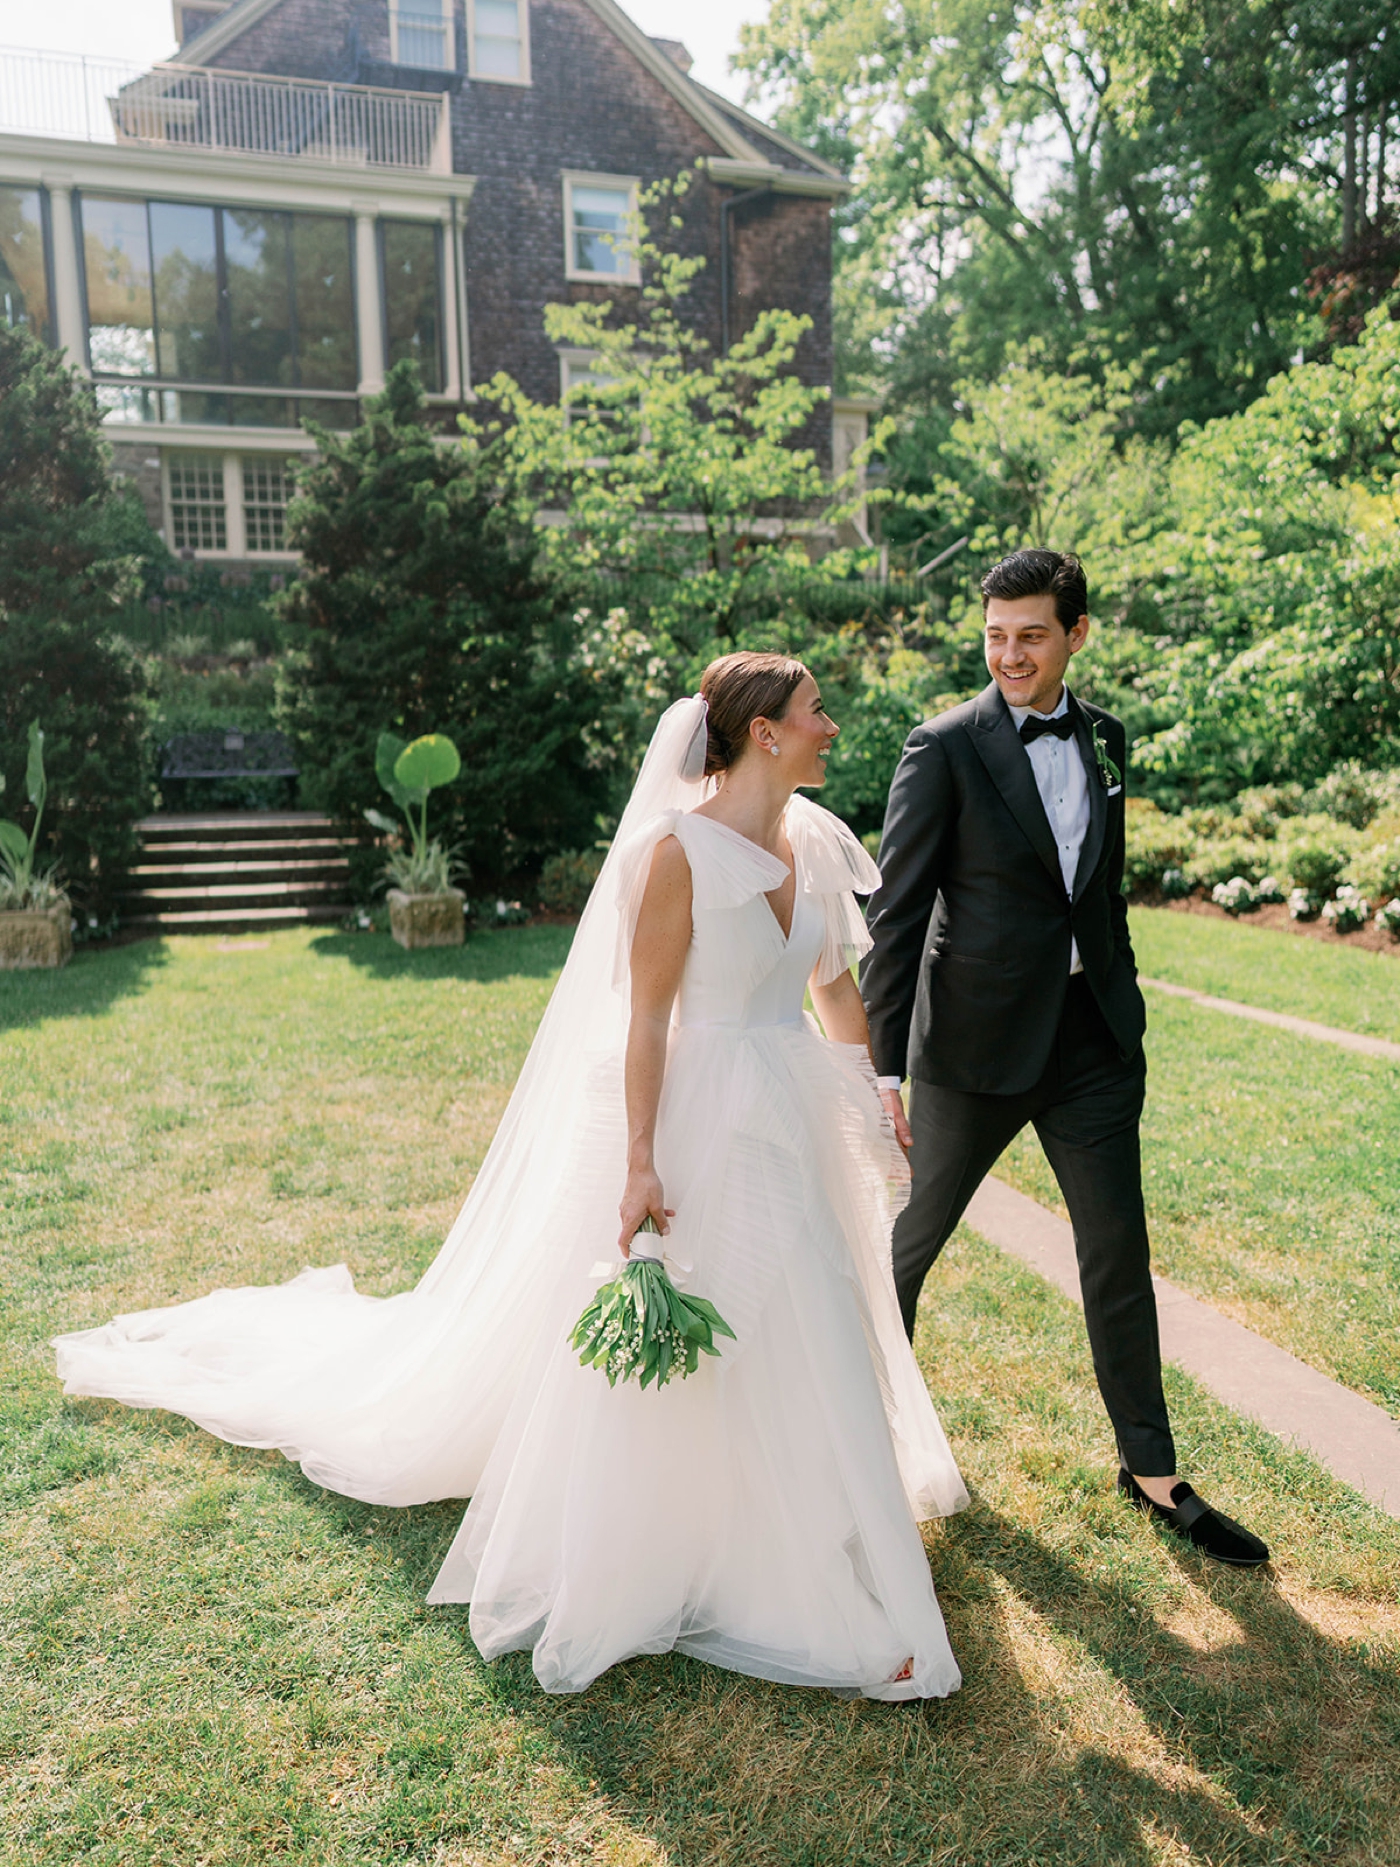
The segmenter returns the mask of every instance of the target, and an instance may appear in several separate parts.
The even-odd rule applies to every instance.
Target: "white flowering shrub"
[[[1394,939],[1400,939],[1400,899],[1392,899],[1379,908],[1373,917],[1373,924],[1377,930],[1386,932]]]
[[[1258,887],[1243,876],[1236,875],[1227,881],[1216,884],[1211,890],[1211,901],[1231,915],[1238,915],[1252,910],[1260,904]]]
[[[1320,911],[1321,903],[1317,897],[1304,889],[1295,887],[1290,893],[1287,899],[1289,917],[1296,921],[1310,921],[1316,919]]]
[[[1353,886],[1344,884],[1338,888],[1336,896],[1322,907],[1322,918],[1340,933],[1350,933],[1364,926],[1370,914],[1370,902]]]

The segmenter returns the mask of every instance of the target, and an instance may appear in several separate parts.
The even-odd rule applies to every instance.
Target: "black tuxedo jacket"
[[[909,736],[892,784],[879,859],[883,883],[871,900],[868,926],[875,942],[860,972],[876,1071],[975,1093],[1016,1094],[1032,1088],[1046,1068],[1064,1003],[1073,937],[1090,987],[1125,1060],[1138,1050],[1146,1023],[1121,887],[1124,868],[1124,797],[1121,783],[1112,796],[1100,777],[1092,742],[1093,723],[1120,773],[1126,769],[1125,731],[1117,718],[1070,695],[1069,705],[1088,778],[1091,816],[1071,894],[1067,896],[1053,835],[1015,722],[994,682],[981,695],[920,726]]]

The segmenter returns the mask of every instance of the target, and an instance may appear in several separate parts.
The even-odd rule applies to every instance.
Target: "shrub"
[[[133,593],[142,553],[161,549],[135,499],[111,486],[99,411],[88,387],[45,346],[0,322],[0,658],[0,766],[12,808],[24,798],[28,724],[42,721],[50,786],[43,840],[45,854],[57,857],[81,918],[109,913],[122,874],[137,849],[136,822],[150,806],[151,790],[144,704],[145,679],[137,659],[112,633],[122,607]]]
[[[1385,901],[1400,894],[1400,837],[1364,847],[1352,859],[1345,870],[1345,880],[1373,899]]]
[[[1164,891],[1164,878],[1169,873],[1183,873],[1189,867],[1194,851],[1194,839],[1180,817],[1171,816],[1146,799],[1128,798],[1126,812],[1126,841],[1125,884],[1130,895]]]
[[[581,914],[602,867],[606,851],[603,847],[563,852],[547,860],[542,870],[539,888],[540,905],[546,912],[567,915]]]
[[[1322,906],[1322,901],[1318,896],[1300,888],[1294,888],[1290,893],[1287,900],[1288,913],[1291,919],[1299,921],[1311,921],[1317,918]]]
[[[1253,884],[1240,875],[1226,882],[1218,883],[1212,888],[1211,897],[1213,903],[1233,915],[1251,911],[1259,904],[1258,892]]]
[[[1367,769],[1354,759],[1339,765],[1306,794],[1303,806],[1308,812],[1322,814],[1360,830],[1366,829],[1386,806],[1393,808],[1400,799],[1400,774]]]
[[[1274,875],[1268,875],[1256,884],[1241,876],[1236,876],[1227,882],[1216,884],[1211,891],[1211,900],[1233,915],[1253,911],[1260,906],[1281,900],[1281,893]]]
[[[1376,912],[1372,923],[1377,929],[1388,933],[1392,939],[1400,938],[1400,899],[1395,899],[1388,902]]]
[[[1242,791],[1234,801],[1230,815],[1233,822],[1244,835],[1253,838],[1273,839],[1277,837],[1289,820],[1301,814],[1304,807],[1304,790],[1299,784],[1280,784],[1255,787]]]
[[[1274,872],[1279,860],[1278,846],[1271,842],[1255,841],[1240,834],[1198,842],[1186,866],[1198,886],[1210,888],[1238,878],[1255,885]]]
[[[298,744],[304,798],[350,825],[379,800],[373,749],[385,730],[409,740],[431,730],[449,734],[462,755],[462,776],[445,802],[438,828],[478,876],[499,881],[559,848],[584,844],[609,800],[612,770],[603,722],[612,698],[613,669],[586,661],[573,605],[537,571],[538,536],[497,497],[493,455],[481,445],[444,448],[424,421],[425,401],[413,365],[399,364],[382,395],[368,400],[363,425],[344,440],[315,429],[319,456],[303,473],[289,513],[289,539],[305,554],[301,575],[280,600],[292,650],[279,678],[279,716]]]
[[[1358,930],[1365,925],[1370,913],[1370,902],[1354,887],[1342,885],[1333,899],[1326,902],[1322,909],[1322,918],[1334,927],[1338,933],[1347,933]]]
[[[1324,899],[1334,894],[1343,874],[1357,852],[1360,842],[1359,834],[1343,824],[1316,815],[1300,818],[1287,836],[1280,839],[1277,858],[1279,870],[1287,875],[1293,888]]]

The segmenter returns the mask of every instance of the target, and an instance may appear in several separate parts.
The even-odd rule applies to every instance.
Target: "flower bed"
[[[1230,803],[1169,814],[1145,799],[1128,800],[1126,881],[1134,898],[1162,902],[1186,900],[1215,911],[1387,947],[1400,937],[1400,774],[1344,767],[1309,792],[1296,785],[1262,787],[1243,793]]]

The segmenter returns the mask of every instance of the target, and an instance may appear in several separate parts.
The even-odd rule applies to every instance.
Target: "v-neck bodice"
[[[801,1022],[806,985],[822,951],[825,929],[820,897],[812,894],[796,843],[793,848],[794,893],[790,931],[785,935],[767,895],[784,885],[788,867],[778,858],[719,821],[693,813],[678,820],[676,831],[691,863],[693,883],[692,938],[677,1006],[677,1021],[684,1026],[703,1025],[746,1029]]]

